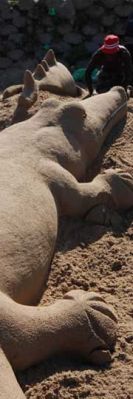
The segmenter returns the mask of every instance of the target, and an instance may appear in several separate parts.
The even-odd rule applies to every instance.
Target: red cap
[[[104,39],[104,43],[101,47],[100,49],[105,53],[108,54],[112,54],[117,52],[118,50],[119,52],[119,37],[115,35],[111,34],[109,35],[107,35]]]

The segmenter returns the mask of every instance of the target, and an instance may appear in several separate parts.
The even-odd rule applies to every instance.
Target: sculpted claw
[[[64,331],[64,338],[65,336],[65,328],[69,330],[71,325],[70,340],[63,341],[63,350],[71,353],[75,353],[79,354],[85,359],[98,365],[102,365],[111,361],[111,352],[116,342],[116,337],[117,319],[115,314],[112,308],[108,306],[101,296],[96,293],[88,293],[81,290],[74,290],[76,291],[71,291],[66,294],[63,299],[57,301],[56,305],[60,311],[60,315],[63,311],[67,315],[66,319]]]
[[[72,299],[78,301],[84,305],[84,309],[87,309],[89,305],[92,309],[93,309],[97,310],[111,318],[114,322],[117,322],[117,318],[115,314],[113,309],[110,308],[112,307],[107,306],[106,302],[100,294],[95,292],[89,292],[89,293],[80,289],[79,290],[77,289],[78,290],[73,290],[69,292],[64,295],[64,299]],[[88,310],[87,311],[88,313]]]
[[[99,347],[99,349],[92,351],[92,353],[90,355],[90,363],[91,363],[96,366],[104,366],[111,362],[112,358],[111,359],[111,354],[109,350],[101,349]]]

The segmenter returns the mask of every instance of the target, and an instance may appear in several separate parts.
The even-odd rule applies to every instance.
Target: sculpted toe
[[[76,289],[78,290],[72,290],[65,294],[64,297],[64,298],[73,299],[81,301],[85,299],[85,298],[91,301],[92,300],[97,300],[105,302],[101,295],[98,293],[92,291],[90,292],[89,293],[81,289]]]

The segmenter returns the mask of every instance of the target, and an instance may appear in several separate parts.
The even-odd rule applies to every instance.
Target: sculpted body
[[[0,183],[1,193],[0,216],[0,247],[0,344],[1,348],[0,359],[1,372],[0,377],[0,384],[1,398],[22,399],[24,396],[15,378],[13,369],[23,369],[48,357],[54,353],[63,351],[77,353],[95,364],[102,364],[111,360],[110,350],[114,347],[116,336],[116,317],[98,293],[89,293],[79,290],[70,292],[61,300],[52,305],[38,308],[34,306],[41,296],[48,276],[51,260],[53,256],[57,237],[59,215],[83,215],[87,213],[91,216],[91,211],[102,205],[116,209],[129,209],[133,204],[133,182],[131,176],[127,174],[110,171],[104,175],[99,175],[90,183],[81,183],[87,168],[95,159],[105,139],[112,129],[126,114],[127,106],[126,96],[123,88],[114,88],[110,92],[79,102],[62,103],[56,100],[47,100],[39,111],[30,119],[5,129],[0,136]]]

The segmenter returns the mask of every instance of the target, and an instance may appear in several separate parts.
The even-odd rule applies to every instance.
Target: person
[[[131,85],[132,77],[132,72],[133,68],[131,54],[125,46],[120,45],[118,36],[113,34],[108,34],[104,39],[104,43],[92,56],[86,70],[85,77],[86,83],[90,93],[90,97],[93,93],[93,75],[95,75],[95,84],[96,92],[99,93],[107,91],[112,87],[118,85],[123,86],[127,90],[128,85]]]

